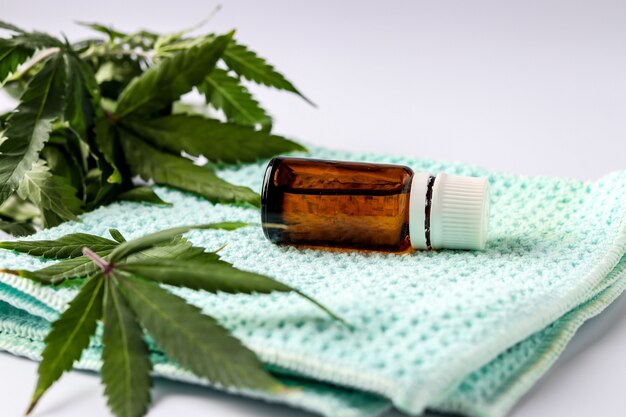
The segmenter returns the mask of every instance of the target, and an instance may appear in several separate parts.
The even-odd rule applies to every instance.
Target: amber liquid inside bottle
[[[392,165],[330,161],[322,160],[278,157],[271,161],[265,174],[262,197],[262,216],[263,228],[267,238],[276,243],[281,243],[362,248],[393,251],[403,251],[410,247],[408,232],[409,210],[409,196],[413,171],[407,167]]]

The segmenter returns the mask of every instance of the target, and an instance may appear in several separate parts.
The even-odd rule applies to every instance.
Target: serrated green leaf
[[[313,303],[333,318],[341,321],[341,319],[320,303],[298,290],[283,283],[266,276],[238,269],[228,264],[220,263],[200,263],[192,259],[181,262],[177,259],[157,258],[124,263],[118,266],[119,270],[150,280],[170,285],[184,287],[212,292],[239,293],[251,294],[256,293],[265,294],[273,292],[294,292]]]
[[[119,134],[117,128],[104,118],[96,120],[94,129],[95,135],[95,141],[106,162],[109,164],[112,169],[111,174],[107,177],[106,182],[113,184],[118,184],[122,182],[123,178],[118,166],[120,166],[124,163],[120,157],[121,146],[119,143]]]
[[[79,25],[107,35],[112,39],[122,38],[128,35],[115,29],[109,26],[97,23],[77,21],[76,23]]]
[[[236,43],[231,43],[224,53],[223,60],[229,68],[239,75],[249,80],[260,84],[295,93],[311,104],[315,105],[306,97],[282,74],[275,69],[273,65],[269,64],[265,59],[261,57],[244,45]]]
[[[100,267],[94,263],[91,259],[85,256],[81,256],[74,258],[68,258],[54,264],[35,271],[19,269],[1,269],[0,271],[22,277],[27,278],[45,285],[57,285],[65,282],[69,280],[74,280],[78,278],[85,278],[93,275],[101,271]],[[110,259],[111,250],[97,252],[97,255],[106,261]]]
[[[84,278],[92,275],[100,271],[100,268],[89,258],[85,256],[80,256],[75,258],[65,259],[52,265],[31,272],[31,274],[23,274],[28,278],[34,279],[40,282],[48,284],[58,284],[65,281],[80,278]],[[106,261],[110,260],[110,255],[112,249],[95,252],[95,253]]]
[[[86,209],[91,210],[101,205],[112,202],[120,189],[119,184],[113,181],[124,180],[119,171],[108,162],[103,154],[97,146],[99,138],[98,133],[95,131],[95,143],[91,148],[93,158],[95,162],[96,166],[87,172],[86,181],[87,200]],[[114,156],[119,157],[120,162],[123,162],[121,156],[113,154]],[[117,139],[117,129],[113,133]]]
[[[151,187],[145,186],[140,186],[120,194],[117,197],[118,200],[138,202],[145,202],[155,204],[171,206],[172,204],[163,200],[155,193]]]
[[[219,255],[214,252],[205,252],[205,248],[193,246],[191,242],[182,236],[177,236],[167,243],[156,246],[140,252],[135,253],[126,258],[126,262],[140,262],[144,260],[160,259],[164,258],[171,259],[177,259],[183,261],[192,260],[197,263],[216,262],[231,265],[220,259]]]
[[[125,157],[132,175],[137,175],[146,180],[152,180],[158,184],[172,186],[186,191],[190,191],[198,194],[213,202],[247,202],[257,206],[260,206],[260,196],[248,187],[233,185],[220,178],[207,169],[196,165],[190,160],[186,158],[169,154],[162,152],[126,131],[121,131]]]
[[[61,224],[70,219],[62,217],[53,211],[48,209],[42,209],[41,212],[42,223],[43,227],[47,228],[56,226]]]
[[[29,32],[21,31],[7,40],[14,44],[35,50],[46,48],[58,48],[65,45],[57,38],[46,33],[35,31]]]
[[[154,283],[130,276],[125,276],[119,282],[123,293],[142,324],[148,331],[157,344],[168,356],[196,374],[222,386],[265,390],[279,390],[281,386],[265,369],[254,353],[245,347],[214,319],[203,314],[199,308],[189,305],[182,299],[168,292]]]
[[[68,162],[69,159],[67,155],[64,151],[64,144],[54,143],[52,134],[49,142],[45,145],[40,154],[41,159],[44,160],[40,163],[44,163],[52,174],[65,177],[69,177]]]
[[[14,73],[18,66],[25,62],[34,52],[34,50],[15,44],[7,39],[0,39],[0,85],[5,81],[10,74]]]
[[[149,350],[143,338],[143,332],[132,311],[117,286],[117,278],[106,279],[105,295],[102,361],[101,373],[109,408],[116,417],[141,417],[146,413],[150,400],[150,390],[152,383],[150,373],[152,366],[149,356]]]
[[[123,243],[127,241],[126,240],[125,238],[118,229],[111,228],[113,229],[109,229],[109,233],[114,240],[119,243]]]
[[[33,222],[40,214],[39,209],[31,203],[20,199],[16,195],[12,195],[7,201],[0,205],[0,216],[22,222]]]
[[[57,176],[51,174],[44,161],[41,160],[32,166],[31,170],[25,173],[21,181],[17,190],[17,194],[20,198],[29,200],[37,206],[44,212],[44,225],[48,227],[56,225],[67,220],[77,220],[76,214],[81,212],[82,201],[76,197],[77,190],[68,183],[64,178]],[[54,215],[50,217],[46,217],[46,211]]]
[[[100,87],[103,96],[116,101],[120,93],[130,82],[133,78],[138,76],[144,71],[139,61],[126,57],[119,58],[113,58],[109,61],[103,62],[98,68],[96,75],[96,79]]]
[[[24,277],[47,285],[58,285],[69,280],[73,280],[90,276],[100,271],[99,267],[89,258],[85,256],[78,256],[73,258],[68,258],[56,263],[34,271],[24,270],[2,270],[4,272]],[[185,260],[192,260],[197,263],[216,263],[230,264],[221,260],[216,253],[205,252],[203,248],[193,246],[187,239],[180,237],[174,237],[173,239],[157,246],[147,248],[139,252],[132,253],[125,261],[132,262],[163,258]],[[94,252],[106,262],[110,262],[112,249],[98,250],[106,245],[85,245],[91,248],[95,248]],[[120,239],[119,243],[127,242],[120,234],[116,237]],[[112,235],[119,233],[116,229],[109,229]],[[98,239],[104,239],[97,236],[86,235],[86,237],[94,237]],[[48,242],[44,240],[43,249]],[[82,248],[78,244],[76,248]]]
[[[68,154],[75,165],[81,168],[81,174],[83,181],[86,176],[86,173],[89,169],[89,158],[95,158],[91,151],[90,147],[86,140],[81,137],[73,128],[68,126],[68,127],[55,128],[51,134],[49,141],[49,143],[64,147],[64,153]]]
[[[37,160],[39,153],[48,139],[52,126],[53,120],[62,117],[64,109],[65,81],[66,76],[63,59],[60,55],[48,60],[40,71],[36,73],[28,85],[15,112],[10,115],[7,121],[8,126],[4,133],[7,139],[0,144],[0,203],[4,202],[17,188],[27,171],[29,171]]]
[[[45,284],[52,284],[57,285],[67,280],[87,277],[99,272],[100,268],[88,257],[81,255],[83,247],[89,247],[101,258],[108,262],[112,261],[111,253],[118,243],[126,243],[124,237],[115,229],[109,229],[110,234],[117,240],[113,241],[98,236],[86,234],[73,234],[64,236],[62,241],[18,241],[0,242],[0,247],[40,256],[48,255],[52,258],[58,258],[71,255],[76,257],[68,258],[56,263],[34,271],[5,269],[4,272],[20,276]],[[186,239],[175,234],[180,231],[184,232],[190,229],[185,227],[174,231],[174,237],[168,230],[164,231],[167,236],[160,235],[148,245],[143,245],[138,252],[131,246],[129,255],[122,262],[137,262],[148,260],[165,258],[185,261],[190,260],[196,263],[218,263],[230,265],[213,252],[205,252],[204,248],[194,246]],[[238,227],[243,227],[244,223],[230,223],[226,222],[206,226],[229,230],[233,230]],[[148,236],[140,239],[150,239],[154,237]],[[56,248],[62,253],[55,252]]]
[[[232,38],[232,34],[218,37],[188,50],[179,52],[170,58],[166,58],[148,69],[141,75],[132,80],[130,84],[121,92],[116,110],[116,117],[120,118],[132,113],[153,113],[161,110],[202,82],[207,74],[212,70]]]
[[[206,96],[207,103],[211,104],[217,109],[223,110],[228,120],[228,121],[243,125],[254,127],[260,125],[265,128],[271,127],[272,119],[252,96],[246,87],[242,85],[238,79],[230,76],[228,72],[216,67],[206,78],[204,82],[199,86],[199,90]]]
[[[158,55],[156,56],[165,57],[170,56],[177,51],[186,50],[202,44],[208,40],[216,39],[214,35],[209,35],[207,36],[191,37],[178,39],[173,41],[166,45],[161,45],[158,51],[154,52]]]
[[[81,138],[87,138],[87,129],[92,126],[99,105],[100,97],[99,89],[92,70],[88,65],[77,56],[73,54],[65,54],[66,67],[68,72],[67,95],[65,113],[65,120],[79,133]]]
[[[90,338],[95,332],[97,320],[101,318],[102,314],[103,282],[102,275],[93,277],[84,284],[75,298],[70,302],[69,306],[52,325],[51,329],[44,341],[45,346],[42,356],[42,360],[38,368],[39,377],[27,414],[33,409],[41,397],[51,385],[59,379],[64,372],[70,370],[74,362],[79,359],[83,350],[88,347]]]
[[[10,274],[24,278],[26,278],[42,284],[52,284],[48,276],[39,275],[36,271],[32,271],[20,269],[7,269],[1,268],[0,272]]]
[[[77,190],[83,190],[85,185],[83,174],[80,164],[68,151],[66,143],[60,144],[55,144],[51,143],[55,135],[53,134],[50,141],[45,145],[39,156],[44,160],[52,175],[64,178],[67,183]]]
[[[19,33],[23,33],[25,31],[24,30],[14,25],[7,22],[1,21],[0,22],[0,29],[8,30],[11,31]]]
[[[141,119],[130,119],[125,122],[132,130],[155,145],[177,154],[183,151],[194,156],[202,155],[212,161],[221,161],[230,163],[247,162],[252,162],[289,152],[307,150],[303,146],[282,137],[261,131],[257,131],[249,127],[226,123],[196,115],[177,114],[169,116],[147,120]]]
[[[248,224],[239,222],[221,222],[215,223],[198,225],[174,227],[149,234],[144,236],[121,244],[116,248],[112,254],[111,262],[115,262],[125,258],[135,253],[147,250],[156,246],[171,243],[173,239],[193,230],[220,229],[232,231],[242,227],[248,226]]]
[[[95,31],[109,35],[110,39],[106,46],[108,52],[124,50],[125,46],[131,49],[139,48],[144,50],[153,48],[155,42],[158,37],[158,34],[144,30],[140,30],[136,32],[130,33],[123,32],[110,26],[97,23],[81,22],[76,22],[79,24]]]
[[[13,75],[11,75],[3,85],[1,85],[2,89],[11,99],[15,100],[19,100],[23,94],[25,90],[27,83],[24,79],[21,78],[16,80],[11,80],[17,73],[17,72]]]
[[[17,237],[21,237],[30,235],[35,233],[36,231],[32,224],[27,222],[23,222],[0,219],[0,230],[13,236]]]
[[[194,25],[175,32],[173,32],[158,36],[158,37],[154,45],[155,52],[158,54],[161,48],[166,47],[170,45],[175,44],[182,39],[184,41],[183,36],[192,32],[200,28],[208,23],[217,12],[222,8],[219,4],[211,13],[211,14]],[[197,38],[190,38],[193,39],[199,39]]]
[[[215,263],[207,263],[199,264],[190,259],[183,263],[176,259],[155,258],[121,264],[117,268],[121,270],[146,279],[166,284],[203,290],[215,293],[219,291],[227,293],[244,293],[249,294],[253,293],[290,292],[295,290],[287,285],[265,276],[237,269],[227,264]]]
[[[29,254],[33,256],[40,256],[49,259],[57,259],[74,258],[82,256],[82,247],[88,247],[95,252],[100,252],[113,249],[118,246],[118,242],[94,235],[82,233],[72,233],[55,240],[35,240],[13,241],[6,241],[0,242],[0,248],[16,251]]]

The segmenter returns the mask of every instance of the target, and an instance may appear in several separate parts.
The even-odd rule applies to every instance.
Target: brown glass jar
[[[277,157],[268,164],[264,180],[262,196],[262,222],[266,237],[276,243],[294,243],[314,245],[356,247],[400,251],[410,247],[408,235],[409,193],[413,171],[408,167],[392,165]]]
[[[265,174],[262,193],[262,226],[266,237],[274,243],[348,247],[392,251],[402,251],[411,247],[423,249],[440,248],[483,249],[485,244],[488,210],[488,184],[486,179],[439,174],[435,177],[429,173],[414,173],[409,167],[397,165],[334,161],[287,157],[277,157],[270,161]]]

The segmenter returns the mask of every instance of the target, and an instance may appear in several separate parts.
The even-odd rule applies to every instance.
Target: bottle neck
[[[430,228],[433,188],[436,177],[427,172],[418,172],[413,175],[410,192],[409,205],[409,238],[413,248],[425,250],[431,249],[431,241]]]

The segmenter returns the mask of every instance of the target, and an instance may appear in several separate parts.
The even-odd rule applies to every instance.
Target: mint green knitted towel
[[[340,153],[316,148],[313,157],[406,164],[418,171],[445,172],[454,174],[488,176],[492,187],[492,211],[490,238],[484,252],[445,251],[404,254],[336,252],[275,246],[265,240],[259,226],[232,231],[195,231],[188,235],[194,243],[215,249],[229,242],[221,254],[236,266],[279,278],[330,306],[356,328],[353,332],[330,320],[314,307],[294,295],[276,294],[266,296],[218,295],[182,289],[172,290],[217,317],[289,383],[305,387],[300,391],[277,397],[250,392],[244,394],[279,401],[330,416],[373,417],[392,405],[410,414],[420,414],[426,407],[476,416],[502,417],[556,359],[577,327],[612,301],[626,286],[625,260],[620,261],[626,250],[626,172],[618,172],[591,183],[552,178],[524,177],[489,172],[465,165],[387,156]],[[131,238],[174,225],[230,220],[259,222],[257,209],[211,204],[198,197],[159,187],[157,192],[174,206],[161,207],[132,203],[116,203],[81,216],[83,223],[69,223],[38,233],[34,239],[51,238],[78,231],[106,235],[108,228],[115,227]],[[37,359],[49,321],[55,318],[73,294],[72,290],[43,287],[24,279],[2,274],[0,280],[0,349]],[[230,181],[260,189],[264,163],[219,172]],[[192,382],[207,383],[174,366],[155,350],[156,374]],[[43,261],[3,250],[0,254],[0,267],[33,269],[44,265]],[[98,370],[99,342],[96,338],[78,366]]]

